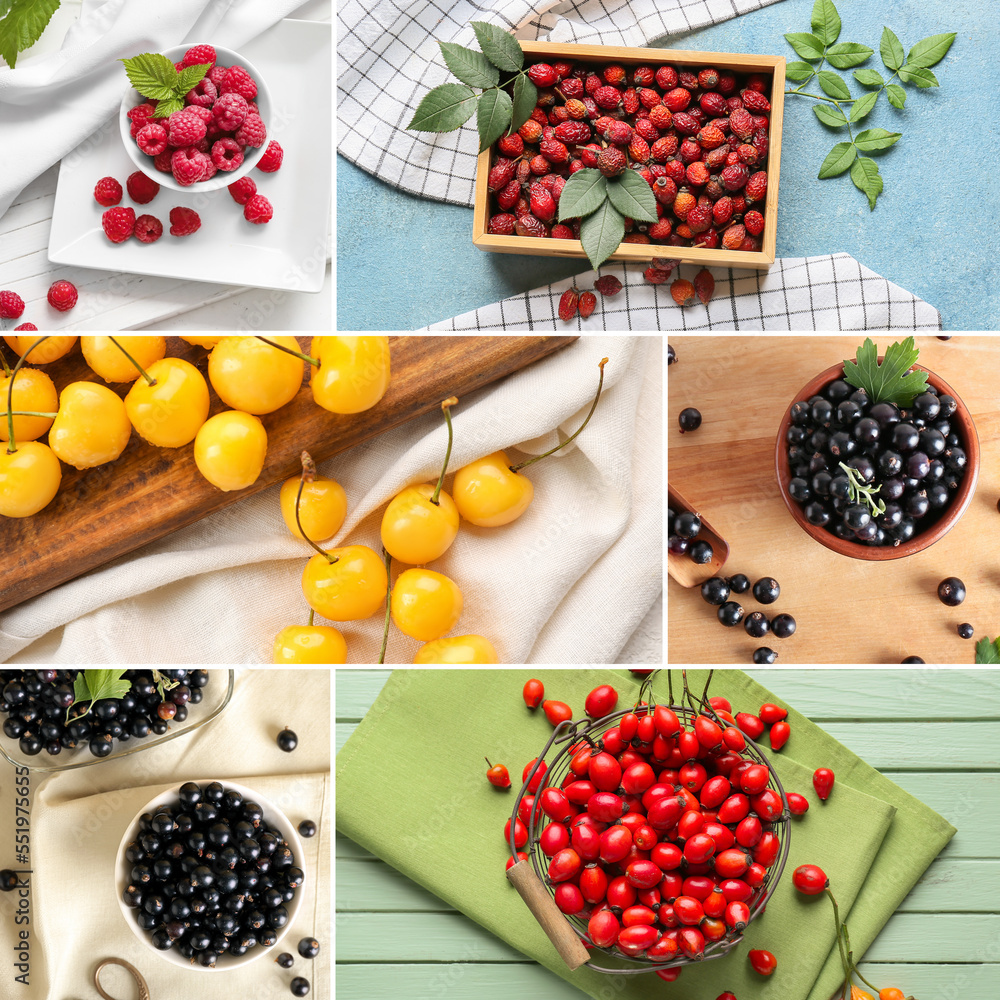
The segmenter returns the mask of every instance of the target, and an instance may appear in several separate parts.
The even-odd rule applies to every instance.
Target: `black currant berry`
[[[960,637],[964,639],[969,639],[973,637],[974,633],[974,629],[972,625],[968,623],[963,623],[958,626],[957,630]],[[3,873],[0,873],[1,878]]]
[[[294,957],[289,953],[285,952],[278,955],[275,961],[281,968],[287,969],[292,967],[294,963]]]
[[[744,609],[739,603],[732,601],[728,601],[720,606],[717,613],[719,621],[726,627],[734,627],[742,621],[744,614]]]
[[[680,514],[675,518],[673,526],[673,534],[682,538],[689,539],[695,538],[699,533],[702,526],[700,518],[698,514],[685,511]]]
[[[692,407],[688,407],[681,411],[679,415],[679,424],[681,433],[695,431],[701,426],[702,418],[700,411]]]
[[[310,990],[310,984],[304,977],[295,977],[290,984],[290,992],[296,997],[303,997],[307,996]]]
[[[776,579],[769,577],[765,577],[760,579],[753,584],[753,595],[757,602],[764,605],[769,605],[773,603],[778,599],[780,592],[780,587]]]
[[[779,614],[773,618],[770,624],[771,629],[775,636],[782,639],[789,637],[795,632],[797,626],[794,617],[788,614]]]
[[[714,554],[713,548],[710,543],[704,540],[698,540],[689,547],[689,555],[693,562],[699,565],[704,565],[711,561]]]
[[[704,582],[701,587],[701,596],[707,603],[717,606],[721,605],[729,599],[731,589],[726,580],[720,577],[713,577]]]
[[[924,664],[926,661],[921,658],[917,656],[911,656],[902,660],[901,663],[906,664]]]
[[[775,662],[779,655],[773,650],[767,647],[758,647],[753,654],[753,662],[756,664],[771,664]]]
[[[282,751],[287,752],[291,752],[295,750],[298,744],[298,736],[291,730],[285,727],[278,735],[276,739],[277,744]]]
[[[938,587],[938,597],[944,604],[951,607],[955,607],[961,604],[964,600],[966,596],[966,589],[964,584],[960,579],[953,577],[942,580]]]
[[[303,958],[310,959],[316,958],[320,950],[320,943],[314,938],[303,938],[298,945],[298,952]]]
[[[750,586],[750,581],[744,574],[737,574],[726,579],[732,593],[741,594],[747,592]]]
[[[747,634],[754,638],[761,638],[767,634],[770,629],[770,625],[766,616],[763,612],[757,611],[747,614],[742,623]]]
[[[673,347],[668,343],[668,367],[673,364],[677,362],[677,358],[676,353]]]
[[[308,838],[314,837],[317,831],[317,826],[315,822],[311,820],[304,820],[299,823],[298,830],[301,836]]]

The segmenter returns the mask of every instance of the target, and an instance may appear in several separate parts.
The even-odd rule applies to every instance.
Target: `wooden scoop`
[[[687,588],[698,586],[711,577],[719,575],[721,568],[727,560],[729,552],[729,545],[700,513],[702,527],[696,539],[709,541],[713,550],[713,557],[708,563],[701,565],[695,563],[687,554],[677,555],[668,552],[668,571],[670,576],[682,586]],[[697,512],[677,491],[668,486],[669,508],[678,513],[682,511]]]

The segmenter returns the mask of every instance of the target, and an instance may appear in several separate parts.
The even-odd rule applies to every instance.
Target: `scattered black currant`
[[[971,639],[974,634],[974,629],[972,625],[968,623],[963,623],[958,625],[957,630],[960,637],[964,639]],[[4,873],[0,873],[1,878]]]
[[[777,660],[778,654],[773,650],[767,647],[758,647],[753,654],[753,662],[756,664],[772,664]]]
[[[9,892],[17,889],[21,879],[21,874],[14,871],[5,869],[0,871],[0,891],[5,892]]]
[[[276,739],[277,744],[280,749],[285,752],[291,752],[295,750],[298,744],[298,737],[294,732],[286,727],[278,735]]]
[[[316,958],[320,950],[320,943],[314,938],[302,938],[298,945],[298,952],[303,958],[310,959]]]
[[[763,612],[756,611],[746,615],[743,621],[743,625],[745,630],[748,635],[754,638],[761,638],[768,633],[770,629],[770,625],[766,616]]]
[[[713,577],[704,582],[701,587],[701,596],[707,603],[717,606],[724,604],[729,599],[730,593],[730,588],[725,579],[718,577]]]
[[[294,963],[294,957],[289,953],[285,952],[278,955],[275,961],[281,968],[287,969],[292,967]]]
[[[955,607],[959,605],[965,600],[966,594],[966,589],[964,583],[959,579],[952,576],[941,581],[938,587],[937,593],[941,602],[950,607]]]
[[[668,342],[668,367],[673,364],[677,362],[677,356],[675,351],[673,347]]]
[[[783,639],[792,635],[797,628],[795,618],[788,614],[779,614],[773,618],[770,624],[771,629],[777,638]]]
[[[911,656],[902,660],[901,663],[906,664],[924,664],[926,661],[921,658],[917,656]]]
[[[769,577],[765,577],[760,579],[753,584],[753,595],[757,602],[764,605],[769,605],[773,603],[777,600],[780,593],[780,587],[776,579]]]
[[[304,977],[295,977],[290,984],[290,990],[293,995],[297,997],[303,997],[307,996],[310,990],[310,984]]]
[[[739,603],[732,601],[727,601],[719,607],[717,614],[719,620],[725,627],[734,627],[740,623],[744,616],[744,609]]]
[[[702,416],[699,410],[692,407],[688,407],[681,411],[679,415],[679,424],[681,433],[696,431],[701,425],[702,421]]]
[[[705,540],[698,540],[689,546],[688,553],[693,562],[699,565],[704,565],[711,561],[714,554],[714,550],[709,542]]]
[[[730,589],[733,593],[740,594],[747,592],[750,587],[750,581],[744,574],[737,574],[727,579]]]
[[[687,539],[694,539],[699,533],[702,526],[700,518],[698,514],[686,511],[677,515],[673,523],[672,534]]]
[[[317,826],[315,822],[307,819],[300,822],[298,826],[298,831],[301,836],[308,838],[314,837],[317,831]]]

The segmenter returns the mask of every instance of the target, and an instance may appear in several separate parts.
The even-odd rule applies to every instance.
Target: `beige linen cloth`
[[[463,522],[454,545],[431,567],[456,580],[464,594],[464,612],[454,634],[482,634],[495,645],[502,663],[613,663],[662,591],[662,337],[645,337],[586,336],[549,357],[459,401],[453,411],[454,435],[451,470],[499,449],[510,449],[512,460],[544,452],[574,431],[589,409],[597,384],[599,359],[608,357],[604,395],[588,427],[569,447],[524,471],[534,484],[534,501],[522,518],[501,528],[478,528]],[[0,615],[0,661],[46,663],[270,663],[274,637],[286,625],[307,623],[308,611],[301,590],[301,573],[312,550],[290,535],[280,515],[277,486],[244,500],[164,539]],[[379,529],[385,504],[406,485],[437,481],[448,437],[440,413],[435,411],[325,462],[320,470],[346,487],[349,517],[338,535],[323,547],[364,543],[381,552]],[[342,624],[350,663],[377,663],[384,623],[381,612],[370,619]],[[392,629],[386,662],[411,663],[420,643]]]
[[[310,1000],[328,1000],[332,995],[330,968],[333,948],[331,914],[330,736],[332,711],[330,670],[238,671],[233,699],[218,719],[190,734],[117,760],[111,759],[73,771],[32,775],[30,865],[12,864],[16,810],[14,768],[0,760],[0,855],[5,867],[30,867],[30,924],[15,923],[19,892],[0,894],[0,996],[40,1000],[96,1000],[93,971],[104,958],[121,957],[141,970],[153,1000],[250,1000],[286,996],[293,976],[303,976],[311,982]],[[285,938],[244,967],[230,971],[187,970],[171,964],[136,939],[116,902],[115,871],[117,849],[127,828],[149,800],[173,785],[189,780],[228,780],[256,789],[281,809],[295,827],[303,819],[315,820],[319,832],[303,842],[306,856],[296,859],[307,875],[300,909]],[[131,977],[121,968],[110,967],[102,973],[102,984],[110,995],[125,1000],[137,996]],[[14,981],[15,943],[26,929],[29,934],[30,971],[26,987]],[[287,725],[300,737],[297,749],[289,754],[278,749],[274,736]],[[312,962],[298,955],[297,942],[308,935],[320,941],[320,954]],[[227,671],[214,670],[207,704],[227,682]],[[282,951],[292,952],[296,964],[284,971],[272,960]]]

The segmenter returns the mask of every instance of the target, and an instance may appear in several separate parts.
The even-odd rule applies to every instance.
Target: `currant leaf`
[[[12,0],[12,2],[4,3],[0,23],[0,55],[11,68],[15,68],[17,55],[31,46],[39,39],[53,15],[60,5],[60,0]]]
[[[995,640],[991,640],[986,636],[977,642],[975,649],[976,655],[975,662],[978,664],[1000,664],[1000,636]]]
[[[901,408],[909,407],[915,397],[927,388],[927,373],[920,370],[911,370],[919,355],[912,336],[889,346],[880,365],[876,344],[869,338],[857,349],[856,361],[844,360],[845,381],[856,387],[864,389],[873,403],[890,402]]]

